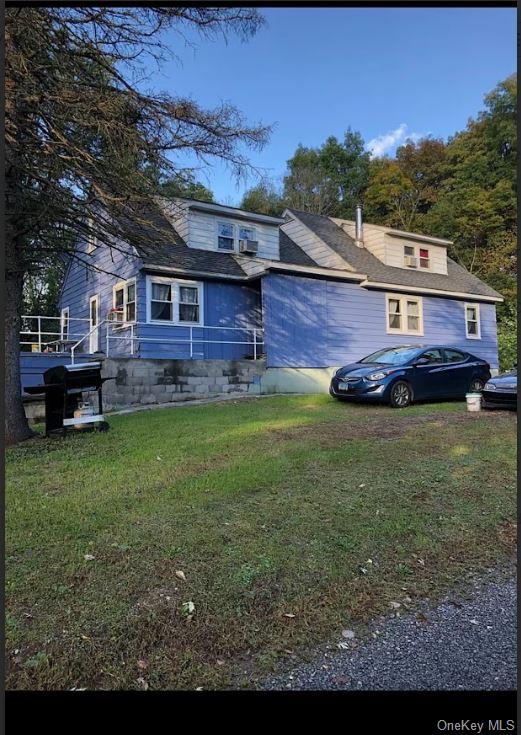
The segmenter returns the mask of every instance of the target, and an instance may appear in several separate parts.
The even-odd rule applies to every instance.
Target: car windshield
[[[406,363],[418,353],[418,347],[399,347],[397,348],[389,348],[380,350],[360,360],[360,363],[373,363],[382,364],[401,365]]]

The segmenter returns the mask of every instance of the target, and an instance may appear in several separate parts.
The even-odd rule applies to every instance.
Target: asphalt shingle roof
[[[145,266],[162,266],[190,271],[213,273],[217,275],[247,277],[246,273],[231,253],[203,250],[189,247],[170,222],[159,209],[147,212],[146,219],[150,220],[153,226],[134,224],[129,240],[136,249]],[[316,266],[315,262],[292,240],[279,229],[280,257],[281,262],[306,266]]]
[[[385,265],[367,249],[356,246],[354,241],[341,227],[325,216],[312,214],[295,210],[288,210],[313,232],[327,245],[339,255],[359,273],[367,275],[369,281],[387,283],[404,286],[426,288],[479,295],[501,297],[497,292],[450,258],[448,258],[448,275],[412,270],[407,270]]]

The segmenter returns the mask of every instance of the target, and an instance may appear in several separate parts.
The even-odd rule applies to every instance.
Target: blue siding
[[[401,343],[416,343],[451,344],[486,359],[495,369],[498,365],[495,305],[480,303],[481,325],[481,340],[466,339],[463,301],[423,295],[424,337],[416,337],[386,334],[386,317],[385,292],[364,289],[357,285],[343,282],[270,274],[263,279],[263,302],[265,335],[268,367],[330,367],[350,363],[380,348]]]
[[[262,326],[260,291],[249,286],[225,282],[205,281],[203,288],[203,311],[205,324],[212,327],[241,327]],[[253,354],[252,345],[193,344],[193,355],[194,359],[239,359]],[[139,348],[139,356],[149,358],[186,359],[190,357],[190,348],[188,343],[173,344],[141,341]],[[139,337],[148,339],[185,340],[189,338],[190,327],[179,326],[147,324],[139,326]],[[241,342],[252,341],[253,337],[251,333],[236,331],[209,329],[193,326],[193,339],[217,340]],[[146,322],[146,284],[144,274],[138,282],[138,307],[139,321]]]
[[[141,263],[131,248],[122,244],[117,244],[118,250],[110,249],[106,246],[99,246],[90,255],[85,252],[85,244],[79,244],[78,253],[85,261],[92,260],[93,265],[102,271],[91,270],[76,260],[72,260],[65,278],[60,299],[60,309],[69,306],[69,318],[89,318],[89,299],[99,293],[99,313],[100,321],[106,319],[108,311],[113,306],[113,287],[117,282],[137,276]],[[83,334],[89,331],[87,322],[71,322],[71,329],[75,334],[79,331]],[[105,351],[106,329],[100,327],[99,349]],[[87,339],[82,346],[84,351],[88,350]]]

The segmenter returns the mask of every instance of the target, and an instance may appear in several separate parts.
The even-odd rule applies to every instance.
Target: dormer
[[[383,226],[363,223],[363,239],[358,245],[365,248],[386,265],[407,270],[430,273],[447,274],[447,247],[453,243],[447,240],[399,230]],[[332,218],[354,241],[358,240],[355,221]]]
[[[280,260],[278,227],[285,221],[280,218],[246,211],[238,208],[195,200],[178,198],[173,200],[161,199],[161,207],[189,248],[239,255],[251,259],[257,258],[273,260]]]

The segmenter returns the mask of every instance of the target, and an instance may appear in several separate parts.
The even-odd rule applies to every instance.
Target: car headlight
[[[486,383],[485,388],[487,390],[495,390],[497,386],[493,383]]]
[[[380,380],[386,377],[392,371],[380,371],[370,374],[367,378],[368,380],[373,381]]]

